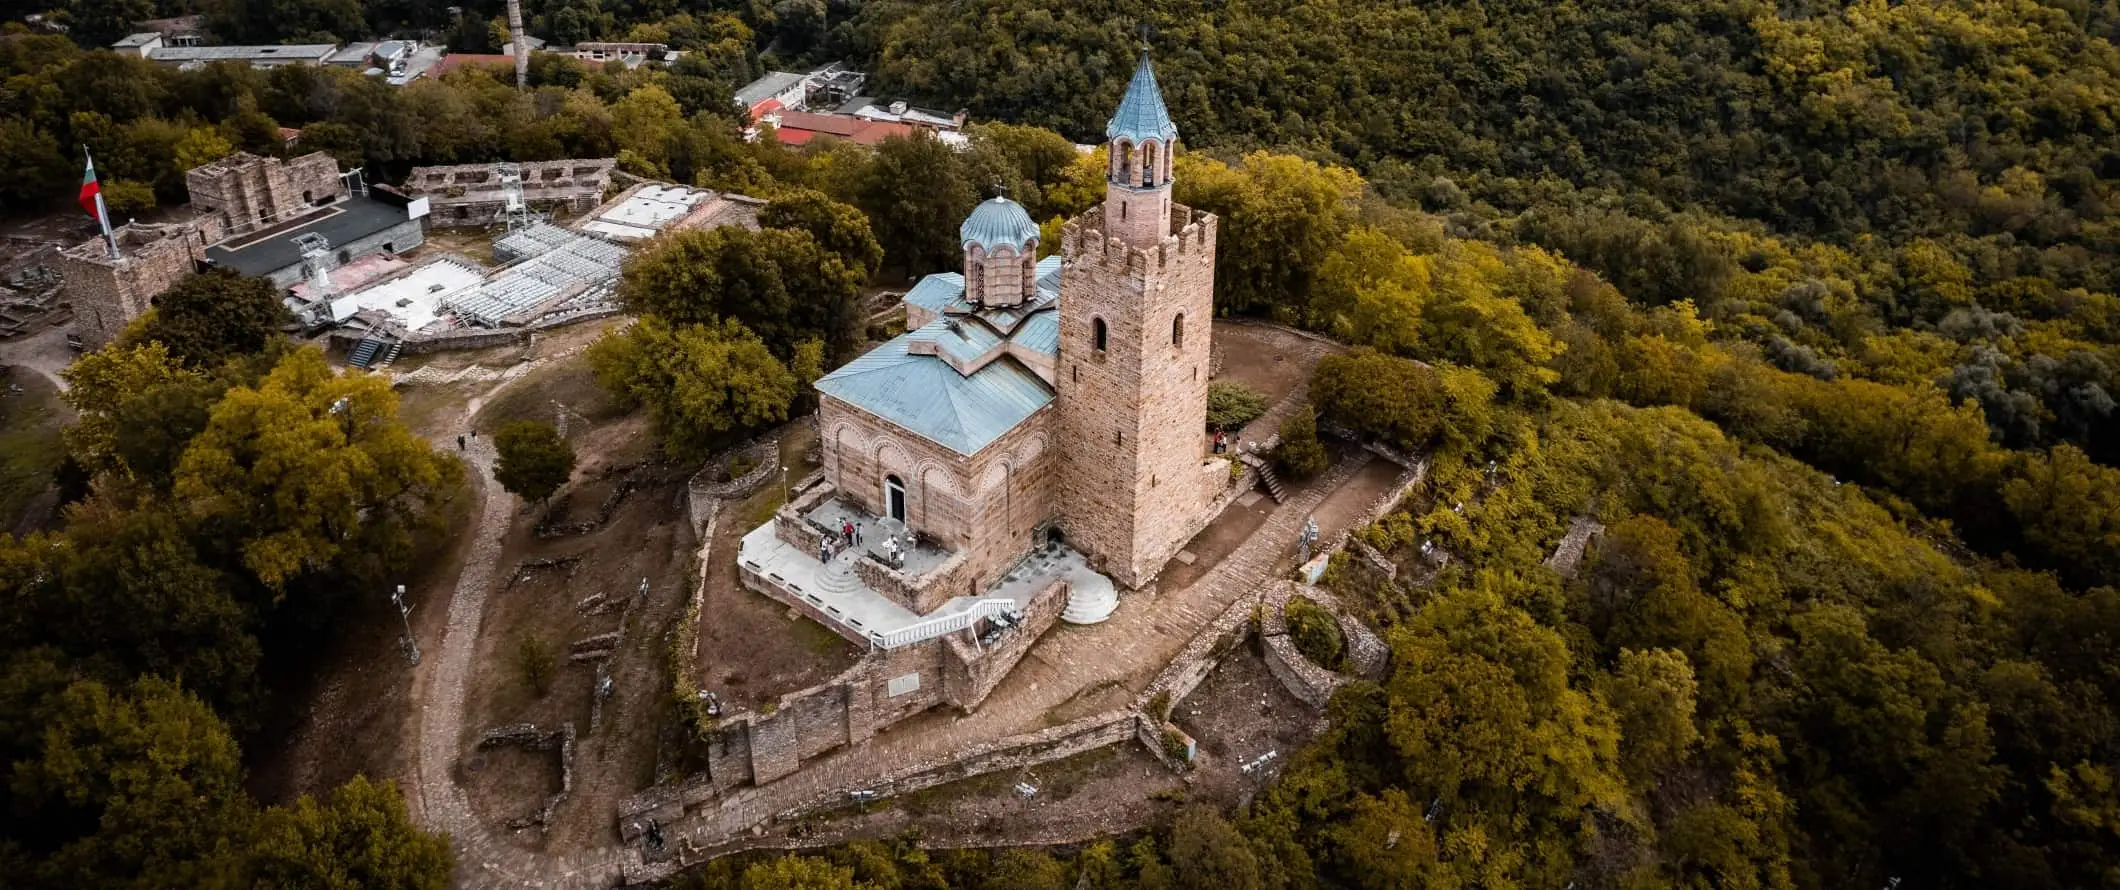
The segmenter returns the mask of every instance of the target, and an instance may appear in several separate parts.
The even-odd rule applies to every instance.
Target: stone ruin
[[[493,164],[462,165],[413,168],[404,186],[410,195],[429,199],[433,225],[476,227],[493,225],[505,215],[510,192]],[[573,215],[596,209],[610,185],[615,159],[601,159],[576,159],[519,163],[521,199],[527,207],[562,210]]]
[[[481,735],[476,749],[485,750],[501,747],[513,747],[531,751],[556,751],[561,769],[560,788],[548,797],[540,809],[532,814],[511,819],[506,824],[510,830],[519,830],[535,827],[542,831],[549,826],[553,812],[570,794],[572,783],[572,761],[576,739],[575,725],[569,721],[557,730],[547,731],[529,723],[512,724],[491,728]]]

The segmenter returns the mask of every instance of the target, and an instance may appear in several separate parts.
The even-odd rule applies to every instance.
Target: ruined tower
[[[1204,438],[1212,311],[1216,218],[1172,202],[1172,157],[1177,135],[1145,52],[1107,132],[1110,155],[1105,203],[1064,226],[1059,354],[1055,385],[1063,463],[1061,517],[1067,540],[1096,561],[1107,575],[1130,587],[1149,581],[1200,525],[1207,505],[1228,479],[1222,461],[1208,459]]]

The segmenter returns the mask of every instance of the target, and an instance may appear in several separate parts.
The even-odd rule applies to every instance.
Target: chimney
[[[528,47],[524,31],[520,0],[508,0],[507,5],[508,22],[512,41],[518,91],[527,91],[527,75]]]

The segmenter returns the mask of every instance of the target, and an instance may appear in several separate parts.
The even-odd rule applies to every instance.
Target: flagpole
[[[99,183],[94,197],[97,218],[109,248],[112,260],[123,260],[109,219],[109,215]],[[93,169],[93,159],[88,147],[83,145],[84,154],[91,172]]]

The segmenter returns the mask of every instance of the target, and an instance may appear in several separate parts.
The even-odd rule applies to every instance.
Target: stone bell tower
[[[1149,581],[1199,527],[1208,504],[1228,479],[1222,461],[1208,457],[1205,436],[1216,232],[1216,217],[1172,203],[1172,159],[1177,133],[1145,52],[1107,131],[1109,154],[1106,202],[1064,226],[1056,407],[1061,469],[1061,520],[1067,539],[1116,581],[1133,588]]]

